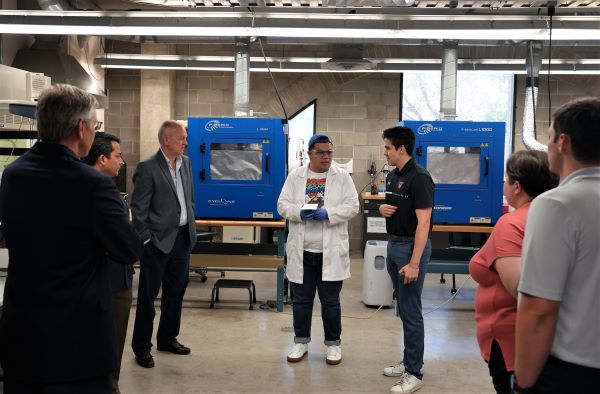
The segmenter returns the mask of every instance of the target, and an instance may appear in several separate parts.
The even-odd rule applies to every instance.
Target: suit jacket
[[[111,289],[113,293],[119,293],[132,288],[134,270],[132,265],[128,264],[123,264],[115,261],[111,258],[108,258]],[[123,194],[121,200],[124,213],[129,217],[129,209],[127,203]]]
[[[139,163],[133,176],[134,186],[131,203],[133,223],[141,238],[145,243],[148,239],[157,248],[165,253],[170,253],[174,245],[178,231],[181,208],[177,196],[176,187],[164,156],[161,150],[144,161]],[[182,163],[180,171],[186,203],[190,244],[192,248],[196,241],[196,235],[194,209],[194,196],[192,178],[192,172],[190,160],[187,156],[182,156]]]
[[[9,263],[4,296],[4,309],[0,324],[0,359],[7,379],[46,383],[61,382],[91,378],[111,373],[116,368],[116,346],[111,293],[106,256],[130,265],[140,257],[142,249],[141,241],[123,211],[119,193],[113,181],[93,168],[79,161],[73,152],[63,145],[38,142],[25,154],[5,169],[0,186],[0,217],[9,254]]]

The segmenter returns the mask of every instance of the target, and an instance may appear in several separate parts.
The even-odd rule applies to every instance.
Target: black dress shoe
[[[186,355],[190,354],[191,350],[191,349],[183,345],[176,341],[172,343],[167,345],[157,345],[157,350],[162,351],[170,352],[179,355]]]
[[[135,358],[137,363],[141,366],[145,368],[153,368],[155,365],[155,363],[152,355],[148,352],[139,356],[135,355],[137,356]]]

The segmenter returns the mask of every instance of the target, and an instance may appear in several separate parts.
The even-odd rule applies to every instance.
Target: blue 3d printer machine
[[[505,124],[501,122],[428,121],[404,121],[403,124],[415,132],[416,142],[413,154],[416,161],[430,172],[435,183],[435,195],[433,221],[437,224],[495,224],[502,213],[502,196],[504,157]]]
[[[194,177],[195,199],[195,214],[196,218],[279,219],[276,207],[278,197],[286,177],[286,140],[284,120],[268,118],[188,118],[188,154],[191,160]]]

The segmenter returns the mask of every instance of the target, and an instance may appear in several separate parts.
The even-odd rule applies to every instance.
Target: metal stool
[[[219,301],[219,288],[244,288],[248,289],[249,295],[249,309],[253,311],[253,305],[256,301],[256,294],[254,282],[251,280],[225,279],[220,279],[215,282],[211,295],[211,299],[210,308],[214,308],[214,303]]]

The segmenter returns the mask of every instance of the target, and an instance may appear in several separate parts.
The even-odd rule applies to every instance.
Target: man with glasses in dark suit
[[[0,360],[5,371],[4,394],[18,393],[107,394],[112,392],[111,375],[116,366],[115,332],[107,256],[123,264],[131,264],[140,258],[142,244],[123,209],[120,195],[112,180],[79,160],[89,152],[98,124],[95,107],[97,103],[93,95],[73,86],[57,84],[43,91],[37,105],[37,127],[41,141],[5,169],[0,188],[0,218],[10,256],[4,297],[3,314],[0,323]]]

